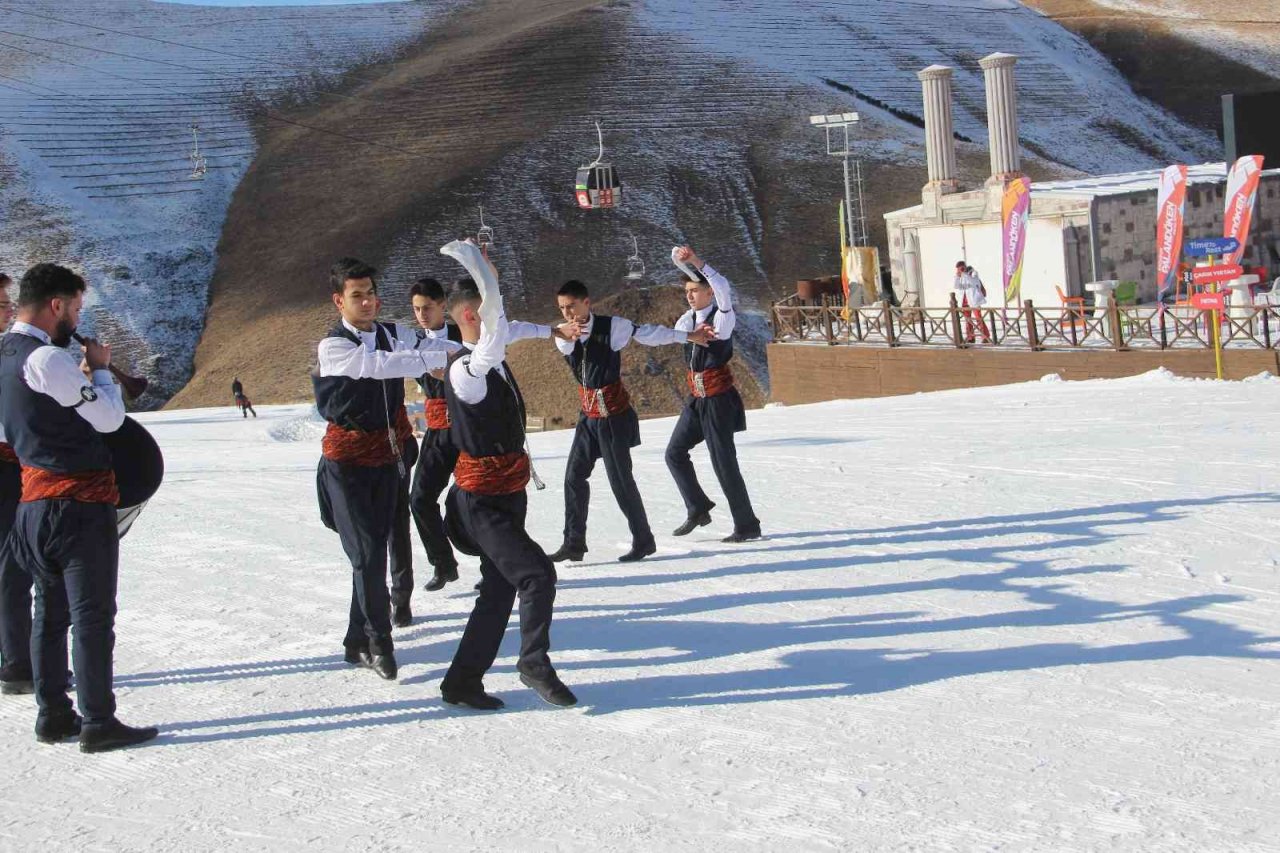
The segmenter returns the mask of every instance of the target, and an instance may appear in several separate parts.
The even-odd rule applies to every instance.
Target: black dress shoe
[[[84,753],[99,753],[134,746],[154,739],[158,734],[158,729],[154,727],[137,728],[128,726],[114,718],[107,723],[99,725],[86,725],[82,727],[79,742],[79,750]]]
[[[442,567],[435,569],[432,577],[423,587],[428,591],[437,591],[441,589],[448,583],[458,580],[458,576],[457,565]]]
[[[386,680],[396,680],[398,672],[398,666],[393,654],[389,652],[384,654],[376,654],[372,655],[371,668],[382,678]]]
[[[372,664],[372,659],[367,647],[353,647],[345,646],[344,662],[361,667],[370,667]]]
[[[535,691],[545,701],[550,704],[563,707],[575,706],[578,700],[569,688],[553,672],[545,676],[537,678],[524,673],[519,674],[521,683]]]
[[[0,668],[0,694],[7,695],[19,695],[30,694],[34,692],[34,682],[33,675],[30,665],[10,664]]]
[[[697,527],[709,525],[712,521],[708,510],[688,516],[687,520],[673,531],[673,535],[678,536],[683,536],[689,534]]]
[[[395,627],[407,627],[411,625],[413,618],[410,605],[407,603],[393,606],[393,623]]]
[[[554,562],[562,562],[567,560],[575,562],[581,561],[587,550],[585,546],[577,546],[565,544],[558,550],[549,557]]]
[[[505,705],[503,700],[484,691],[482,687],[458,691],[442,688],[442,698],[447,704],[464,706],[477,710],[490,711],[502,709]]]
[[[726,543],[740,543],[761,538],[761,530],[757,529],[745,531],[736,531],[720,541]]]
[[[619,563],[634,562],[656,553],[656,545],[653,541],[642,545],[634,545],[630,551],[618,558]]]
[[[74,712],[66,712],[53,715],[38,717],[35,727],[37,741],[46,744],[54,744],[72,737],[77,737],[81,734],[82,726],[82,718]]]

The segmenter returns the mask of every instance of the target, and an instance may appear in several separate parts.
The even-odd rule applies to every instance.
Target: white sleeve
[[[565,340],[559,337],[555,337],[554,342],[560,353],[567,356],[573,353],[575,342]]]
[[[674,326],[675,330],[687,333],[693,331],[696,323],[696,312],[692,310],[687,311],[679,318]]]
[[[654,347],[658,346],[687,343],[688,332],[659,325],[646,324],[635,328],[633,336],[636,342],[646,346]]]
[[[43,346],[32,353],[24,367],[24,379],[32,390],[48,395],[62,406],[72,408],[99,433],[110,433],[119,429],[124,422],[125,408],[119,387],[115,385],[108,370],[93,370],[91,384],[84,376],[74,358],[64,349],[52,346]]]
[[[552,327],[548,325],[537,324],[523,321],[508,321],[508,343],[526,339],[543,339],[552,337]]]
[[[321,340],[318,349],[320,376],[341,376],[354,379],[375,379],[416,378],[427,372],[442,369],[447,363],[449,351],[442,347],[418,349],[409,348],[392,351],[368,350],[362,345],[341,337],[329,337]]]
[[[726,340],[731,336],[736,325],[736,316],[733,309],[731,295],[731,286],[726,278],[705,262],[701,271],[707,279],[713,290],[717,309],[716,315],[713,319],[713,326],[717,339]]]
[[[505,317],[502,298],[498,286],[497,272],[475,243],[455,240],[443,247],[441,253],[458,261],[468,272],[477,284],[482,300],[478,313],[481,319],[481,335],[471,355],[456,360],[450,369],[449,380],[456,393],[464,402],[475,403],[483,400],[487,392],[487,373],[504,360],[509,324]]]
[[[634,323],[628,319],[614,316],[611,322],[610,339],[611,350],[620,351],[628,345],[636,330]]]

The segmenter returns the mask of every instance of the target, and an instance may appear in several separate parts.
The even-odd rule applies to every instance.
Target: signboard
[[[1225,309],[1225,293],[1200,293],[1192,296],[1191,302],[1194,308],[1202,310],[1212,310],[1219,311]]]
[[[1193,283],[1200,284],[1228,281],[1240,277],[1243,273],[1242,266],[1232,264],[1208,267],[1196,268],[1191,271]]]
[[[1196,257],[1221,256],[1236,252],[1240,246],[1239,241],[1233,237],[1217,238],[1195,239],[1187,241],[1183,250],[1187,256]]]

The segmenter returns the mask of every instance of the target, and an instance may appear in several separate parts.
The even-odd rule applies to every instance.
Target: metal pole
[[[848,243],[851,247],[859,245],[858,241],[855,239],[853,230],[855,217],[852,202],[850,167],[850,157],[847,146],[842,160],[843,166],[846,206],[846,227],[848,235]]]

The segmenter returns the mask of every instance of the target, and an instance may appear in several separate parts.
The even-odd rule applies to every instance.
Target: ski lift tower
[[[842,158],[845,190],[845,204],[849,246],[867,246],[869,241],[865,212],[861,161],[854,158],[850,140],[851,130],[861,119],[857,112],[835,114],[810,115],[810,125],[821,128],[825,131],[827,154]]]

